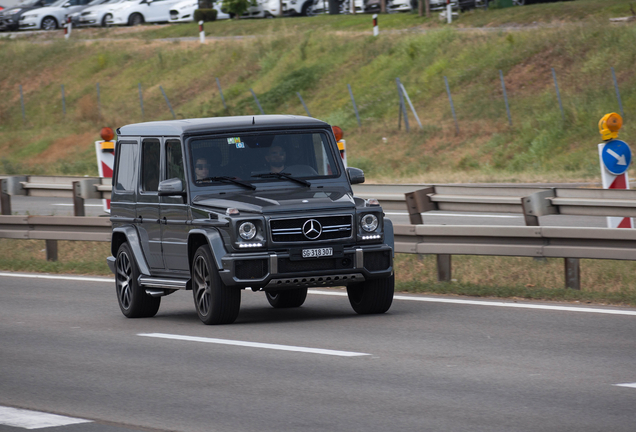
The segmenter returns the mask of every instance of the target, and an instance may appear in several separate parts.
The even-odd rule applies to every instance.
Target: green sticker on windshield
[[[227,138],[228,142],[228,144],[232,145],[233,144],[237,144],[242,142],[240,138],[239,137],[236,137],[232,138]]]

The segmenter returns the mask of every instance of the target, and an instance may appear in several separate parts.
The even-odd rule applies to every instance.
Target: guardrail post
[[[74,212],[74,216],[85,216],[84,198],[82,198],[81,187],[81,182],[79,181],[72,182],[73,186],[73,196]]]
[[[46,246],[46,260],[49,261],[57,261],[58,259],[58,241],[56,240],[45,240]]]
[[[8,181],[5,179],[0,180],[1,184],[0,200],[1,214],[4,215],[11,215],[12,211],[11,210],[11,203],[10,196],[8,192]]]
[[[447,254],[437,254],[437,262],[438,282],[450,282],[452,270],[451,265],[451,255]]]
[[[580,260],[577,258],[564,258],[565,270],[565,274],[566,288],[580,290]]]
[[[429,194],[435,193],[434,187],[430,187],[422,189],[413,192],[405,193],[406,204],[409,215],[410,223],[414,225],[424,224],[421,213],[437,209],[435,204],[430,199]]]
[[[555,193],[554,188],[550,190],[537,192],[521,199],[521,203],[523,209],[526,226],[539,226],[539,217],[546,215],[559,213],[558,208],[552,204],[548,198],[555,198]]]

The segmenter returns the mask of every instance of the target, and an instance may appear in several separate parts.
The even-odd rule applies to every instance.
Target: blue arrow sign
[[[632,156],[630,147],[624,142],[620,140],[611,140],[604,145],[602,152],[602,160],[605,167],[611,174],[620,175],[626,172],[631,162]]]

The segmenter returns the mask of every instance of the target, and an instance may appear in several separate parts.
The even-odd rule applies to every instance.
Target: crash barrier
[[[544,258],[565,258],[565,279],[567,288],[580,289],[580,272],[579,259],[636,260],[636,230],[568,227],[457,226],[443,225],[398,225],[394,226],[395,252],[421,255],[436,254],[438,262],[438,281],[451,281],[451,255],[512,256]],[[0,216],[0,238],[47,240],[47,260],[57,260],[57,240],[84,241],[102,241],[107,242],[111,240],[111,221],[106,217]]]
[[[11,196],[16,195],[23,196],[46,197],[73,198],[75,216],[85,216],[84,199],[110,199],[110,194],[112,187],[110,178],[59,176],[43,176],[29,175],[27,176],[12,176],[1,178],[0,183],[1,197],[0,202],[2,215],[11,215]]]

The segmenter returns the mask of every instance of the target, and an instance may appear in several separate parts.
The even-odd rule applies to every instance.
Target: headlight
[[[37,18],[38,15],[36,14],[32,15],[23,15],[24,20],[25,19],[30,18]]]
[[[254,238],[256,234],[256,226],[251,222],[243,222],[239,227],[239,236],[245,240],[250,240]]]
[[[378,226],[378,218],[373,214],[367,214],[362,217],[361,222],[362,229],[367,232],[372,232],[376,230]]]

